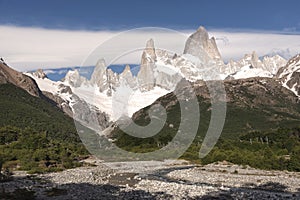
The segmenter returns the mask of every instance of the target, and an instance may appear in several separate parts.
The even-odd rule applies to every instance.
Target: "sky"
[[[149,1],[135,0],[118,1],[114,0],[88,0],[84,1],[74,0],[29,0],[25,1],[17,0],[0,0],[1,15],[0,20],[0,56],[4,58],[8,64],[17,69],[22,71],[40,68],[53,68],[75,66],[79,66],[83,64],[93,64],[86,61],[91,52],[106,42],[114,44],[112,48],[99,54],[99,58],[112,56],[114,49],[124,45],[129,47],[128,43],[139,43],[133,46],[142,48],[146,42],[147,38],[152,36],[142,31],[132,31],[132,29],[147,27],[161,27],[152,31],[153,37],[157,39],[156,44],[173,52],[182,53],[185,39],[201,25],[207,28],[210,35],[216,37],[218,46],[224,60],[241,58],[244,54],[255,51],[261,56],[275,51],[280,52],[287,57],[291,56],[299,52],[300,46],[300,2],[296,0],[277,1],[271,0],[260,1],[256,0],[249,1],[231,0],[224,1],[220,0],[176,1],[163,1],[153,0]],[[121,62],[137,63],[139,59],[136,53]],[[114,39],[129,30],[125,38],[116,45]],[[140,43],[136,42],[136,38],[140,38]]]

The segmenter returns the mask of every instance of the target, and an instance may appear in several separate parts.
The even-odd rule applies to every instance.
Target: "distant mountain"
[[[62,81],[51,81],[50,74],[45,72],[48,78],[41,78],[33,74],[31,76],[35,79],[42,90],[52,94],[57,98],[64,99],[59,103],[62,105],[68,105],[74,113],[74,103],[80,101],[85,101],[89,106],[93,106],[107,115],[110,121],[115,121],[123,115],[131,117],[134,112],[153,103],[156,99],[173,91],[180,80],[185,79],[191,82],[196,82],[199,80],[211,81],[209,80],[222,80],[245,79],[251,77],[274,77],[280,67],[286,65],[286,60],[279,55],[260,57],[254,52],[251,54],[246,54],[240,61],[231,61],[225,64],[219,51],[214,38],[210,38],[208,33],[204,27],[200,27],[187,39],[183,54],[174,54],[161,49],[155,48],[155,44],[154,40],[150,39],[146,42],[146,46],[142,54],[140,65],[107,66],[105,60],[101,59],[95,64],[95,68],[89,68],[89,76],[83,76],[81,70],[86,70],[87,68],[80,69],[80,68],[68,71]],[[123,96],[120,99],[118,95],[122,95],[122,91],[126,91],[130,93],[130,98]],[[114,110],[116,106],[123,109]],[[73,91],[71,96],[69,91]],[[66,90],[61,88],[70,88]]]
[[[293,56],[293,55],[290,50],[289,48],[285,49],[279,49],[275,48],[273,49],[268,53],[264,56],[274,57],[272,56],[280,55],[278,56],[282,57],[287,60],[291,59]]]
[[[71,67],[61,68],[45,69],[44,68],[43,73],[45,73],[50,80],[55,81],[59,81],[63,79],[66,75],[68,71],[77,70],[79,71],[80,75],[89,79],[90,78],[92,73],[94,69],[94,66],[81,67],[77,66],[78,67]],[[36,71],[29,71],[29,73],[33,73]]]
[[[90,79],[94,70],[95,66],[90,66],[82,67],[76,66],[78,67],[57,68],[49,69],[45,69],[43,70],[44,72],[50,80],[55,81],[59,81],[63,79],[69,71],[77,70],[79,72],[80,76]],[[114,64],[107,67],[109,68],[113,71],[117,73],[121,73],[124,69],[127,66],[124,64]],[[139,70],[139,65],[135,64],[130,64],[131,70],[134,76],[136,76]],[[35,72],[35,70],[33,71],[28,71],[31,73]]]
[[[225,74],[230,74],[225,78],[238,79],[253,77],[273,77],[281,67],[285,65],[287,62],[285,59],[278,55],[270,56],[265,56],[260,59],[258,57],[255,51],[251,54],[245,54],[244,58],[238,61],[235,61],[231,60],[228,64],[224,66],[222,70],[223,70]]]

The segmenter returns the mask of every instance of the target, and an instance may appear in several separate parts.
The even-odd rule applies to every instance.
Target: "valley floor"
[[[201,166],[190,164],[184,161],[179,161],[173,162],[169,161],[161,162],[156,161],[144,162],[134,162],[104,163],[88,160],[96,165],[93,167],[83,167],[67,170],[60,172],[36,175],[29,175],[21,171],[15,171],[13,180],[8,182],[0,183],[0,199],[31,199],[34,197],[37,199],[148,199],[300,199],[300,173],[281,171],[267,171],[254,169],[246,166],[239,166],[224,162]]]

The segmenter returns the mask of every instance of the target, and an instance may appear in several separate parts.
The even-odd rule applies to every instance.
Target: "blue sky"
[[[96,59],[88,63],[84,60],[98,47],[107,41],[117,37],[122,31],[144,27],[159,27],[172,29],[170,32],[158,29],[149,35],[142,32],[130,32],[125,38],[118,42],[112,40],[113,47],[100,53],[98,58],[105,58],[114,56],[114,52],[133,43],[143,49],[147,40],[153,37],[155,42],[155,46],[181,54],[187,37],[201,25],[206,27],[210,36],[216,37],[218,47],[225,62],[231,59],[237,60],[242,58],[247,53],[255,51],[261,56],[280,52],[287,59],[300,52],[300,0],[292,0],[279,1],[271,0],[253,0],[249,1],[235,0],[198,0],[184,1],[173,0],[165,1],[153,0],[149,1],[141,0],[128,0],[124,1],[108,0],[88,0],[84,1],[74,0],[0,0],[1,15],[0,20],[0,57],[4,58],[8,64],[17,69],[23,71],[41,68],[54,68],[80,66],[84,63],[91,65],[95,64]],[[141,57],[137,53],[115,64],[139,63]],[[178,39],[178,33],[171,32],[173,30],[180,31],[186,37]]]
[[[72,29],[101,30],[105,29],[114,30],[133,28],[144,26],[156,26],[177,29],[195,29],[201,24],[208,28],[222,29],[226,28],[241,29],[283,31],[283,30],[296,31],[300,31],[300,14],[299,10],[300,4],[299,0],[287,0],[283,1],[265,0],[253,0],[249,1],[235,0],[195,0],[185,1],[171,0],[167,1],[157,0],[146,1],[140,0],[128,0],[124,1],[108,0],[53,0],[49,1],[43,0],[0,0],[1,15],[0,20],[0,24],[9,25],[42,27],[52,29]]]

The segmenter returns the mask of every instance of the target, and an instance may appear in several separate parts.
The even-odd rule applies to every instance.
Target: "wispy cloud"
[[[188,36],[194,30],[187,30],[179,32],[159,29],[131,31],[120,34],[116,31],[83,31],[53,30],[37,28],[28,28],[9,26],[0,26],[0,56],[4,58],[8,64],[17,69],[22,71],[40,68],[54,68],[72,66],[79,66],[83,63],[89,65],[95,64],[96,60],[103,57],[108,60],[112,60],[114,56],[129,51],[131,47],[143,49],[148,38],[153,38],[156,46],[173,52],[182,53],[184,48],[184,43]],[[289,50],[290,54],[297,54],[300,50],[300,35],[290,34],[261,32],[245,31],[211,30],[209,34],[217,39],[217,43],[224,60],[237,59],[241,58],[245,53],[249,53],[255,51],[261,56],[269,53],[273,50]],[[141,51],[136,51],[116,61],[118,63],[139,63]],[[93,58],[85,62],[86,59],[91,53],[97,46],[99,51],[95,53]]]

